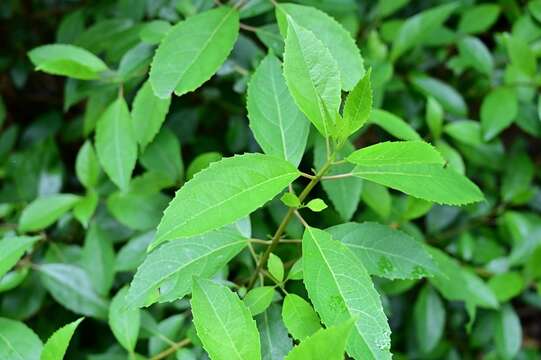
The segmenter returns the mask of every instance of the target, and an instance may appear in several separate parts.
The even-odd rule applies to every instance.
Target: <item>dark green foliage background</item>
[[[441,249],[488,282],[500,304],[499,309],[478,309],[472,325],[463,301],[451,301],[437,294],[427,280],[387,280],[375,278],[392,330],[392,351],[396,358],[421,359],[541,359],[541,127],[540,72],[524,73],[520,61],[527,55],[506,45],[509,37],[522,40],[537,63],[541,53],[541,1],[506,0],[487,2],[462,0],[443,25],[418,33],[415,42],[399,55],[392,49],[402,22],[420,12],[447,2],[443,1],[412,1],[298,0],[330,13],[354,35],[367,67],[371,67],[374,107],[388,111],[405,120],[423,139],[436,145],[452,167],[461,168],[482,189],[487,201],[468,206],[455,207],[417,203],[401,193],[384,190],[372,202],[367,194],[361,196],[353,220],[385,223]],[[116,95],[118,86],[74,80],[34,71],[26,52],[37,46],[51,43],[80,41],[81,36],[92,37],[94,52],[115,70],[126,52],[141,42],[139,35],[144,23],[158,18],[172,23],[214,5],[211,0],[129,0],[107,1],[4,0],[0,2],[0,182],[0,236],[13,235],[23,209],[37,197],[61,192],[84,195],[85,190],[75,175],[75,157],[86,139],[94,136],[84,130],[106,106],[91,108],[89,97]],[[165,125],[180,141],[184,175],[161,192],[170,200],[179,186],[200,166],[194,161],[199,155],[215,151],[224,156],[260,150],[248,126],[245,104],[246,86],[253,71],[266,52],[266,45],[251,29],[275,22],[272,6],[267,0],[253,1],[255,14],[241,19],[245,26],[232,53],[217,74],[196,91],[173,99]],[[80,317],[50,296],[39,272],[39,265],[52,262],[81,265],[85,261],[81,251],[87,231],[70,212],[42,233],[44,237],[29,255],[20,260],[17,267],[30,269],[22,284],[0,294],[0,317],[22,320],[44,340],[57,328]],[[152,228],[140,229],[110,212],[106,198],[117,190],[102,172],[97,189],[100,201],[92,222],[106,232],[117,254],[127,241],[153,229],[161,217],[161,204],[144,214]],[[74,335],[66,359],[126,359],[106,321],[87,317]],[[168,304],[157,304],[148,309],[147,315],[160,324],[159,331],[174,342],[195,337],[186,300]],[[486,122],[480,126],[484,98],[499,87],[516,97],[517,110],[509,126]],[[277,226],[284,210],[277,200],[251,217],[254,236],[265,240]],[[480,3],[497,5],[500,9],[494,22],[474,33],[465,34],[464,18]],[[325,211],[306,215],[310,224],[323,228],[344,222],[321,186],[314,193],[330,205]],[[250,276],[253,266],[247,249],[220,276],[240,284]],[[392,130],[372,125],[364,127],[354,138],[356,148],[395,138]],[[140,354],[150,357],[169,347],[148,331],[148,317],[135,350]],[[146,63],[123,85],[124,96],[130,105],[146,74]],[[442,105],[444,122],[427,124],[427,97]],[[298,244],[282,245],[277,252],[288,267],[301,251]],[[476,48],[468,54],[463,40],[473,36],[488,49],[493,67]],[[129,282],[134,271],[117,271],[108,298]],[[314,168],[313,147],[316,137],[313,130],[300,169]],[[293,239],[302,236],[302,225],[294,220],[287,232]],[[84,29],[109,21],[104,30],[94,35]],[[290,292],[304,292],[301,283],[293,281],[286,286]],[[443,307],[425,303],[425,296],[441,298]],[[516,316],[521,327],[512,327],[502,319]],[[482,12],[472,23],[477,26],[489,17]],[[120,31],[111,24],[114,19],[127,23]],[[139,161],[134,173],[135,178],[146,171]],[[426,345],[426,336],[435,335],[435,344]],[[489,114],[492,118],[501,115],[501,109]],[[436,335],[442,325],[444,331],[439,341]],[[495,99],[496,104],[509,99]],[[425,334],[421,324],[429,327]]]

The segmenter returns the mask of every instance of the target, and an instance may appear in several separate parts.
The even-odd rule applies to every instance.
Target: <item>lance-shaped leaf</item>
[[[314,7],[288,3],[280,3],[276,8],[276,16],[280,31],[285,38],[288,30],[287,16],[289,16],[299,25],[309,30],[327,47],[334,58],[338,66],[343,90],[348,91],[354,88],[354,87],[364,74],[363,60],[361,56],[360,52],[351,35],[342,25],[333,18],[322,11]]]
[[[285,43],[284,64],[284,74],[288,88],[297,105],[323,136],[328,137],[332,133],[335,126],[333,117],[338,113],[341,100],[341,94],[340,75],[338,66],[327,47],[310,31],[299,25],[288,17],[289,28]]]
[[[29,58],[36,67],[36,69],[47,73],[66,76],[78,79],[87,80],[98,78],[100,73],[108,69],[106,64],[100,59],[93,54],[86,50],[76,46],[64,44],[52,44],[45,45],[35,48],[28,53]]]
[[[246,216],[276,196],[288,185],[299,176],[298,170],[287,161],[263,154],[245,154],[224,159],[211,165],[197,174],[178,191],[166,210],[158,228],[156,238],[151,245],[151,249],[165,241],[197,235],[226,225]]]
[[[87,140],[80,149],[77,155],[75,167],[77,177],[82,184],[87,188],[93,188],[97,183],[100,171],[100,166],[93,147],[91,142]]]
[[[150,82],[157,97],[166,98],[174,91],[178,96],[194,90],[200,86],[216,72],[225,60],[232,49],[238,35],[239,25],[239,16],[236,9],[226,6],[222,6],[190,17],[172,27],[160,44],[153,59],[150,72]]]
[[[0,278],[10,270],[17,262],[20,258],[27,250],[31,248],[34,243],[41,238],[37,236],[31,237],[23,236],[18,237],[6,237],[0,240]]]
[[[135,306],[144,306],[156,301],[170,301],[180,298],[189,293],[193,275],[204,277],[210,277],[224,266],[247,245],[247,240],[232,228],[228,227],[203,235],[169,242],[147,256],[144,262],[138,269],[131,284],[127,297],[128,304]]]
[[[344,106],[343,117],[342,121],[337,126],[338,138],[345,140],[350,135],[362,127],[368,120],[371,112],[372,104],[372,92],[370,79],[371,71],[369,70],[365,76],[359,81],[353,90],[349,93]]]
[[[300,340],[312,335],[321,328],[320,320],[313,308],[306,300],[295,294],[289,292],[284,300],[282,312],[283,320],[289,332],[293,338]]]
[[[19,230],[22,232],[35,231],[43,229],[57,221],[62,215],[68,211],[79,201],[80,197],[72,194],[55,194],[38,198],[31,203],[26,207],[24,209],[19,220]]]
[[[370,119],[370,123],[374,124],[380,127],[390,134],[398,139],[403,140],[421,140],[420,136],[409,124],[399,117],[391,113],[380,109],[376,109],[371,112]]]
[[[105,172],[113,182],[120,188],[124,190],[128,187],[133,169],[134,169],[137,157],[137,145],[133,131],[130,114],[125,100],[120,96],[107,108],[98,121],[96,128],[96,137],[95,142],[98,158]]]
[[[62,360],[69,345],[71,339],[75,331],[80,323],[84,318],[79,318],[79,319],[62,327],[53,333],[44,345],[43,349],[40,360]]]
[[[449,168],[444,168],[444,161],[439,152],[427,143],[413,141],[409,142],[389,142],[377,144],[357,151],[350,155],[346,160],[357,165],[353,171],[353,175],[403,192],[409,195],[422,199],[439,203],[454,205],[460,205],[483,200],[483,195],[477,186],[464,176]]]
[[[29,328],[25,324],[21,322],[5,318],[0,318],[0,359],[11,360],[39,360],[43,345],[38,336]]]
[[[108,294],[114,280],[115,274],[114,270],[115,258],[115,254],[112,241],[107,232],[96,223],[92,223],[87,231],[84,242],[81,260],[81,266],[85,269],[94,288],[98,293],[104,295]]]
[[[199,338],[203,344],[203,346],[213,360],[261,360],[259,332],[248,308],[244,304],[233,292],[224,286],[216,284],[210,280],[193,278],[193,293],[191,301],[195,327]]]
[[[304,282],[311,300],[324,323],[328,326],[335,325],[356,317],[355,326],[348,340],[347,349],[349,355],[358,359],[391,359],[390,346],[390,329],[378,294],[367,271],[359,260],[345,245],[333,239],[329,233],[318,229],[307,227],[302,242]]]
[[[288,334],[281,317],[281,306],[275,303],[270,306],[266,311],[255,318],[260,336],[262,360],[282,360],[292,348],[292,341]]]
[[[111,303],[109,311],[108,323],[117,341],[128,351],[132,353],[137,342],[141,319],[141,310],[137,308],[131,307],[127,304],[126,299],[128,288],[124,287],[116,294]]]
[[[148,144],[151,143],[154,138],[158,133],[166,117],[171,101],[170,95],[164,98],[160,98],[155,95],[148,80],[139,90],[136,95],[133,104],[132,112],[134,132],[136,138],[142,149],[145,149]]]
[[[354,320],[350,320],[343,323],[323,329],[321,329],[311,336],[305,339],[286,356],[285,360],[300,360],[315,359],[338,360],[343,360],[346,346],[348,338],[353,328],[354,324]]]
[[[303,155],[308,136],[310,123],[299,109],[290,95],[283,76],[280,62],[274,55],[270,54],[263,59],[253,75],[247,89],[247,102],[248,116],[250,120],[250,126],[257,141],[265,153],[285,159],[298,166]]]
[[[381,224],[370,222],[360,223],[347,223],[331,227],[327,230],[333,238],[342,242],[359,258],[370,274],[392,279],[414,279],[436,273],[438,269],[427,252],[423,248],[422,244],[403,232]]]

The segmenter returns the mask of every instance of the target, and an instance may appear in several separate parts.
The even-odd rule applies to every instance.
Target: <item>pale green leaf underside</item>
[[[222,229],[198,236],[172,241],[164,245],[148,255],[143,263],[138,269],[131,284],[127,297],[127,302],[132,306],[144,306],[156,301],[171,301],[181,298],[189,293],[193,276],[210,277],[225,265],[247,245],[247,240],[231,227]]]
[[[369,275],[357,257],[344,245],[338,241],[332,239],[329,233],[318,229],[308,227],[305,232],[302,243],[303,251],[304,282],[311,300],[324,323],[328,326],[339,324],[351,318],[356,318],[355,327],[348,340],[347,350],[350,355],[357,359],[391,359],[390,346],[390,329],[378,294]]]
[[[158,228],[156,238],[151,245],[152,248],[165,241],[196,235],[227,225],[249,214],[273,198],[300,175],[298,170],[287,161],[266,155],[253,153],[226,158],[212,164],[207,168],[201,171],[177,191],[175,197],[166,210]]]
[[[67,324],[54,332],[44,345],[42,354],[41,355],[41,360],[62,360],[69,345],[71,339],[80,322],[85,318],[81,318],[71,323]]]
[[[28,53],[30,59],[37,69],[51,74],[67,76],[78,79],[87,80],[98,78],[100,73],[108,69],[106,64],[100,59],[85,49],[76,46],[65,44],[52,44],[45,45],[35,48]]]
[[[295,23],[292,19],[288,17],[289,25],[288,35],[285,41],[284,66],[284,74],[288,88],[296,104],[322,135],[326,137],[333,133],[334,125],[334,120],[330,119],[328,114],[335,116],[338,112],[341,101],[340,73],[336,62],[330,52],[320,40],[310,31]]]
[[[282,311],[282,316],[284,323],[292,337],[298,340],[302,340],[307,337],[312,335],[321,328],[320,320],[313,308],[306,300],[295,294],[289,292],[284,299]]]
[[[78,196],[71,194],[57,194],[38,198],[25,207],[19,220],[19,231],[24,232],[41,230],[52,224],[73,207],[80,198]]]
[[[371,222],[363,223],[347,223],[331,227],[327,229],[333,238],[342,242],[359,258],[370,274],[392,279],[416,279],[438,272],[438,268],[420,243],[405,233],[385,225]]]
[[[224,286],[216,284],[210,280],[194,278],[192,299],[191,301],[195,327],[199,338],[212,360],[261,360],[259,335],[255,322],[252,318],[250,311],[238,297],[238,296]]]
[[[132,120],[125,100],[120,96],[108,107],[97,122],[95,144],[98,158],[105,172],[109,177],[120,189],[124,190],[128,188],[133,169],[134,169],[137,157],[137,143],[133,131]]]
[[[155,94],[160,98],[167,98],[174,91],[178,96],[194,90],[210,78],[220,67],[231,51],[238,35],[239,25],[239,16],[236,9],[226,6],[222,6],[215,9],[203,12],[178,23],[170,29],[158,48],[152,63],[150,73],[150,81]]]
[[[334,58],[338,66],[343,90],[348,91],[354,88],[357,83],[365,73],[363,62],[360,52],[351,35],[342,25],[333,18],[324,12],[313,7],[289,3],[281,3],[276,9],[276,15],[280,31],[285,38],[287,34],[287,16],[291,16],[296,23],[309,30],[327,47]]]
[[[0,240],[0,278],[12,268],[17,262],[20,258],[34,243],[41,238],[36,236],[34,237],[21,236],[19,237],[6,237]]]
[[[25,324],[21,322],[5,318],[0,318],[0,359],[5,360],[39,360],[43,345],[38,336],[29,328]]]
[[[247,293],[243,300],[245,304],[249,309],[253,316],[257,315],[265,311],[272,301],[274,296],[274,288],[271,286],[261,286],[263,287],[258,287],[251,290]]]
[[[289,161],[297,167],[303,155],[308,136],[310,123],[299,109],[290,95],[283,76],[281,62],[273,55],[267,55],[262,61],[253,75],[247,89],[247,102],[248,116],[250,120],[250,126],[257,141],[266,154],[273,155]]]

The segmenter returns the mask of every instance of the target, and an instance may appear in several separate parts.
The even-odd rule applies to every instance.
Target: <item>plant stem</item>
[[[151,360],[159,360],[165,358],[179,349],[191,343],[190,339],[187,338],[175,343],[167,349],[163,351],[151,358]]]
[[[251,277],[247,289],[251,289],[255,283],[257,276],[267,262],[270,255],[278,245],[281,237],[285,230],[288,224],[295,214],[296,208],[289,208],[273,237],[270,244],[265,251],[258,262],[255,270]],[[332,165],[333,153],[330,157],[318,172],[310,181],[297,198],[302,203],[307,196],[329,169]]]
[[[335,175],[327,176],[322,177],[321,180],[333,180],[345,178],[351,177],[354,175],[351,173],[345,173],[343,174],[339,174]]]

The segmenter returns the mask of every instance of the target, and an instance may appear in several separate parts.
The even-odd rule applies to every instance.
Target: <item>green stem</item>
[[[250,279],[248,286],[248,290],[254,286],[257,276],[267,262],[270,255],[275,249],[279,243],[281,237],[290,221],[294,217],[296,209],[294,208],[289,208],[273,237],[270,244],[265,251],[258,262],[255,270]],[[332,164],[333,154],[327,161],[314,177],[310,181],[298,197],[301,203],[302,203],[307,196],[329,169]]]

